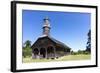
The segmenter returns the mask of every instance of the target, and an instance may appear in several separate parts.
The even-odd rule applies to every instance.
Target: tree
[[[83,51],[82,50],[78,50],[77,54],[78,53],[79,54],[83,54]]]
[[[88,37],[87,45],[86,46],[86,50],[87,52],[91,52],[91,31],[90,29],[87,35]]]
[[[24,43],[25,47],[31,47],[31,42],[32,41],[28,40]]]
[[[29,40],[28,40],[23,44],[26,46],[23,46],[23,57],[28,57],[26,56],[30,57],[32,53],[31,45],[31,41]]]

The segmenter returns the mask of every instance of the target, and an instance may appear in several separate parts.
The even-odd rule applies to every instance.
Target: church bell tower
[[[44,20],[43,31],[43,35],[45,35],[49,36],[50,34],[50,19],[47,17],[45,17]]]

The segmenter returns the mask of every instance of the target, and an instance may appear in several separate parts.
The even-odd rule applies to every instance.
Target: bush
[[[83,53],[86,54],[86,55],[91,53],[86,51]]]
[[[77,52],[75,52],[71,51],[72,56],[73,55],[77,55]]]
[[[71,51],[72,56],[73,55],[84,54],[86,55],[91,53],[83,50],[78,50],[78,52],[75,52]]]
[[[27,48],[23,48],[23,57],[28,57],[26,56],[30,57],[32,54],[32,49],[29,47],[25,47]]]

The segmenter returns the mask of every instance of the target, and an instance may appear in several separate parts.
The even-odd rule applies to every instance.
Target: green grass
[[[23,58],[23,63],[27,63],[36,62],[47,62],[60,61],[67,61],[80,60],[87,60],[91,59],[91,55],[90,54],[86,55],[85,54],[81,54],[79,55],[69,55],[61,57],[60,57],[57,59],[33,59],[30,57]]]

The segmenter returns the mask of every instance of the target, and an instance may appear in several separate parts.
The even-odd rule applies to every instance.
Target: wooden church
[[[44,19],[43,32],[42,36],[39,37],[31,47],[32,49],[32,58],[36,58],[34,59],[41,58],[39,59],[44,58],[50,59],[49,58],[53,59],[58,58],[62,56],[70,54],[70,50],[72,49],[63,43],[57,40],[50,36],[50,28],[51,30],[50,25],[50,21],[48,17],[47,17]]]

